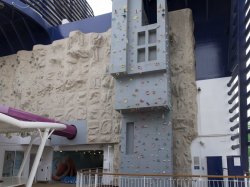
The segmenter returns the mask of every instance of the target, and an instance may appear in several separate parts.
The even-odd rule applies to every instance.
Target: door
[[[212,175],[223,176],[222,160],[222,156],[209,156],[211,157],[207,157],[207,173],[208,175]],[[223,185],[223,178],[217,178],[209,177],[208,180],[208,187],[222,187]]]
[[[228,172],[228,176],[242,176],[244,175],[242,166],[241,165],[241,161],[240,156],[227,156],[227,164]],[[244,186],[244,179],[242,178],[237,179],[237,182],[235,182],[235,178],[229,178],[228,180],[228,184],[230,187],[234,187],[235,186],[240,187]]]

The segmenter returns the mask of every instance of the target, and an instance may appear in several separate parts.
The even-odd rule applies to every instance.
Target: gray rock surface
[[[174,174],[191,174],[191,165],[192,161],[191,156],[191,144],[197,135],[197,107],[196,98],[197,94],[195,74],[195,65],[194,46],[195,44],[193,32],[194,27],[193,24],[192,12],[188,8],[183,10],[174,11],[169,13],[169,21],[170,27],[169,31],[170,49],[170,58],[172,91],[173,113],[173,134]]]

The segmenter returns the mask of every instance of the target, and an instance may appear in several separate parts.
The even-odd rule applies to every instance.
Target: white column
[[[46,142],[49,136],[49,134],[50,128],[46,128],[43,134],[42,138],[41,143],[37,151],[37,152],[32,168],[27,182],[26,187],[32,187],[33,182],[35,175],[37,171],[38,166],[43,152]]]
[[[24,158],[20,167],[17,177],[21,177],[24,167],[30,154],[31,149],[34,141],[36,137],[32,136],[31,137],[30,143],[26,151],[25,152]]]

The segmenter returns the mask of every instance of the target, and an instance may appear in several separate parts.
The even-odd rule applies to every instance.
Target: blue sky
[[[112,10],[112,0],[87,0],[90,5],[92,8],[94,12],[95,16],[111,12]]]

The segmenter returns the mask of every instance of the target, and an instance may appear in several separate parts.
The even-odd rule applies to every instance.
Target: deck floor
[[[77,185],[73,184],[69,184],[57,183],[37,183],[32,185],[34,186],[32,187],[74,187]]]

